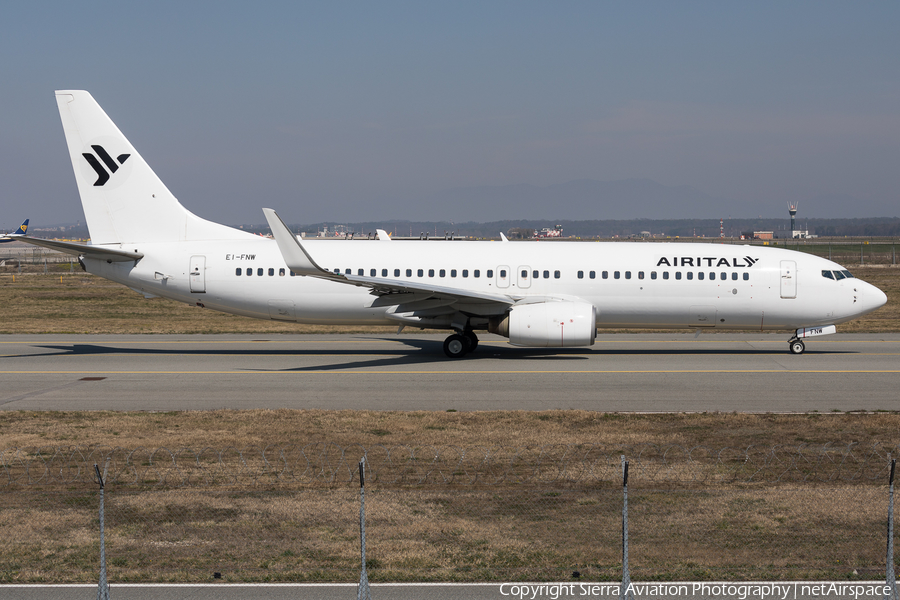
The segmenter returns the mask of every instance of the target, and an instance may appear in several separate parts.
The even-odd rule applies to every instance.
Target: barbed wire
[[[0,487],[90,483],[94,464],[108,464],[109,485],[150,486],[163,488],[292,486],[297,487],[341,486],[356,482],[358,460],[366,457],[369,483],[384,486],[487,486],[532,484],[619,485],[621,454],[630,460],[630,485],[693,484],[714,485],[744,483],[860,483],[885,481],[890,456],[897,456],[900,445],[844,443],[750,446],[746,448],[642,444],[630,445],[579,444],[532,447],[425,445],[339,445],[328,441],[299,444],[191,449],[109,447],[105,446],[17,448],[0,450]]]

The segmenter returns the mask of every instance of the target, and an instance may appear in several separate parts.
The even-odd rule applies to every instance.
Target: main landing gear
[[[443,348],[447,357],[452,358],[460,358],[472,351],[478,346],[478,337],[471,331],[467,331],[462,334],[455,334],[451,335],[444,341]]]
[[[805,345],[803,341],[794,337],[793,339],[789,340],[789,350],[791,354],[799,355],[803,353],[805,349]]]

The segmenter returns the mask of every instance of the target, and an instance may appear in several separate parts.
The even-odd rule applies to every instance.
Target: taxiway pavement
[[[442,354],[443,335],[156,335],[0,336],[0,410],[150,410],[284,408],[399,410],[523,410],[572,409],[649,412],[694,411],[786,412],[874,410],[900,410],[900,334],[837,335],[811,339],[803,356],[787,353],[787,334],[703,334],[696,338],[693,334],[605,334],[592,348],[530,349],[512,347],[499,337],[484,334],[478,350],[462,359],[450,360]]]

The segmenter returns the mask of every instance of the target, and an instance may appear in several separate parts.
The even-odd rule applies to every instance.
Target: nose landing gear
[[[799,355],[803,353],[805,349],[805,345],[803,341],[799,339],[795,338],[788,341],[789,345],[789,350],[791,354]]]

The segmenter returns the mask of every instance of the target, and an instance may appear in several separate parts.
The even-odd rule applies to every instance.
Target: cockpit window
[[[831,279],[835,279],[834,278],[831,271],[829,270],[822,270],[821,272],[823,277]]]
[[[833,271],[836,280],[841,280],[845,278],[844,272],[842,271]]]
[[[848,270],[844,270],[840,272],[847,278],[854,278],[854,277]]]

